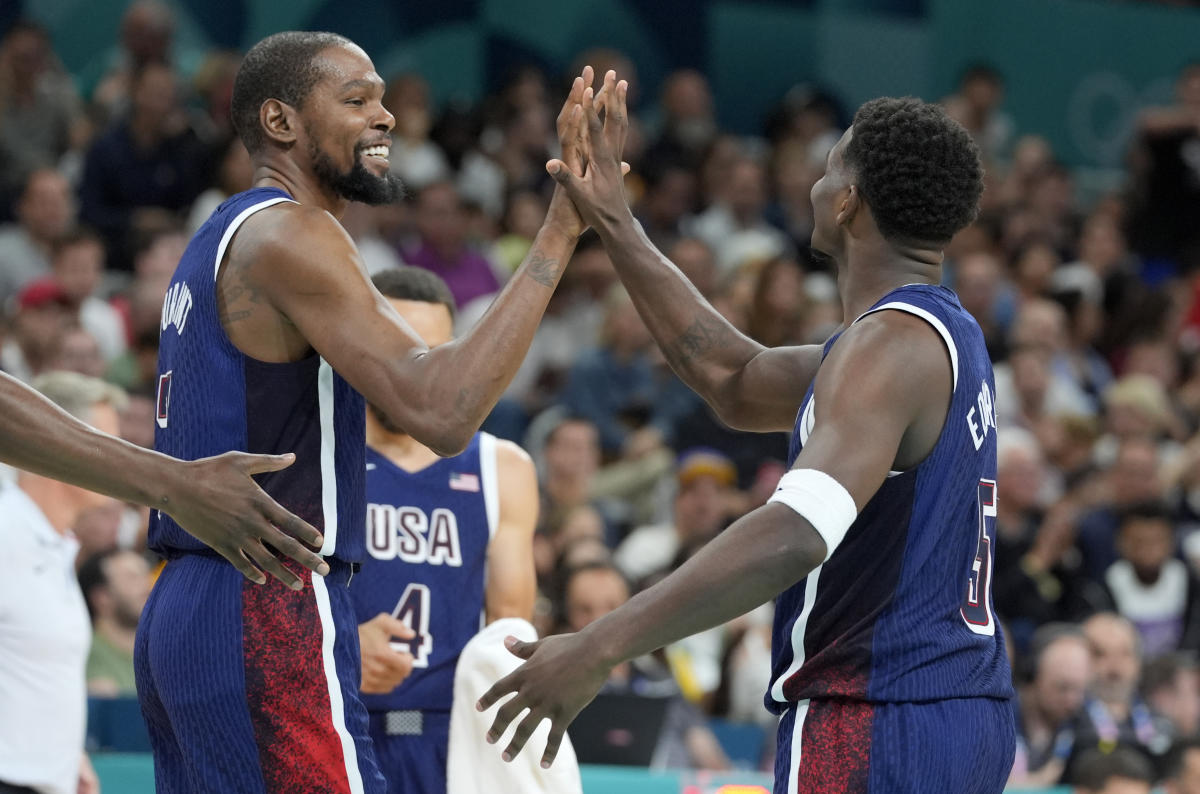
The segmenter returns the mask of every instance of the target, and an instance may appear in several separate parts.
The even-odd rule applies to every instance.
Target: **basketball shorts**
[[[266,585],[253,584],[224,559],[214,554],[184,554],[166,564],[146,604],[137,633],[135,661],[138,694],[152,744],[157,794],[381,794],[386,790],[369,741],[367,712],[357,695],[361,671],[355,613],[347,587],[353,569],[346,563],[329,558],[331,572],[325,578],[291,566],[304,579],[304,590],[294,592],[269,576]]]
[[[388,794],[447,794],[447,762],[450,715],[448,711],[390,711],[370,713],[370,732],[379,766],[387,782]]]
[[[793,704],[783,715],[779,724],[774,794],[927,794],[931,792],[954,792],[958,794],[999,794],[1004,789],[1015,754],[1015,730],[1012,706],[1007,700],[987,698],[965,698],[917,703],[872,703],[839,699],[816,699]]]

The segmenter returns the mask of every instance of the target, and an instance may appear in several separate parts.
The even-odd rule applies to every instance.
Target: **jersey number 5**
[[[430,600],[430,591],[427,585],[418,583],[409,583],[392,613],[393,617],[403,622],[415,632],[415,636],[408,640],[393,639],[391,644],[396,650],[409,653],[413,658],[413,667],[426,669],[433,646],[433,639],[429,632]]]
[[[995,531],[996,505],[996,485],[995,480],[980,480],[978,491],[978,505],[979,509],[978,538],[976,551],[967,585],[967,591],[960,612],[969,629],[976,634],[991,636],[995,634],[995,621],[990,609],[993,557],[992,545]]]

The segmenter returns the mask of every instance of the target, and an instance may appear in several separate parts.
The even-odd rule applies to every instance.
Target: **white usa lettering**
[[[384,561],[398,558],[407,563],[461,567],[463,563],[456,515],[446,508],[436,508],[429,515],[418,507],[368,504],[366,534],[367,548],[372,557]]]
[[[171,285],[166,294],[163,305],[160,331],[165,332],[172,324],[176,327],[178,335],[183,333],[188,317],[193,306],[193,299],[190,290],[185,282],[178,282]]]
[[[990,429],[996,429],[996,415],[993,395],[987,382],[981,383],[981,389],[976,398],[976,406],[971,408],[966,417],[967,424],[976,450],[980,449],[989,434]]]

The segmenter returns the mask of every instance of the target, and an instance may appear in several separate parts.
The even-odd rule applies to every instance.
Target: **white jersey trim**
[[[814,607],[817,596],[820,575],[823,568],[823,564],[814,568],[806,578],[804,607],[793,625],[791,636],[791,645],[793,652],[793,660],[785,672],[772,683],[771,693],[773,700],[782,703],[788,702],[783,690],[785,682],[800,670],[806,659],[804,646],[807,624]]]
[[[809,698],[795,703],[796,714],[792,734],[787,794],[798,794],[799,771],[802,758],[802,745],[803,729],[810,703]]]
[[[499,513],[499,498],[497,452],[497,438],[485,432],[479,432],[479,459],[481,486],[484,500],[489,536],[489,540],[494,537],[498,527]]]
[[[318,553],[324,556],[332,555],[336,548],[338,528],[336,461],[335,457],[336,445],[334,418],[334,375],[331,365],[322,357],[320,361],[317,381],[321,437],[320,460],[323,520],[323,543]]]
[[[293,199],[285,197],[276,197],[253,205],[245,209],[234,218],[224,232],[218,247],[214,265],[214,283],[218,277],[221,265],[228,246],[233,236],[243,223],[252,215],[259,211],[283,202],[299,203]]]
[[[341,684],[337,674],[334,652],[336,631],[327,589],[323,577],[314,573],[312,577],[313,591],[322,626],[322,659],[327,685],[333,725],[341,744],[348,783],[351,794],[364,794],[364,786],[358,760],[354,739],[347,730]]]
[[[951,360],[953,376],[952,392],[956,389],[959,369],[958,355],[955,343],[948,329],[940,319],[926,309],[905,302],[890,302],[867,311],[854,321],[857,322],[868,315],[887,310],[896,310],[906,312],[922,318],[937,331],[942,338],[947,349]]]

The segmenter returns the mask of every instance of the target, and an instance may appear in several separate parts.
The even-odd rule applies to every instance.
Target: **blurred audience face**
[[[1200,730],[1200,673],[1189,663],[1177,669],[1171,680],[1146,693],[1146,699],[1152,710],[1169,720],[1177,736],[1197,736]],[[1200,785],[1195,790],[1195,794],[1200,794]]]
[[[1003,493],[1007,511],[1019,513],[1034,510],[1039,506],[1042,488],[1046,475],[1046,470],[1041,451],[1035,438],[1028,436],[1028,442],[1012,444],[1003,443],[997,459],[998,484]]]
[[[688,169],[668,166],[659,177],[656,183],[649,187],[643,201],[643,211],[648,221],[656,226],[674,228],[691,211],[695,201],[696,179]]]
[[[600,450],[597,429],[589,421],[570,419],[561,423],[548,437],[544,449],[544,458],[548,476],[552,478],[579,479],[586,479],[591,477],[599,467],[600,459]]]
[[[155,0],[143,0],[130,5],[122,20],[121,31],[122,44],[135,63],[159,62],[167,60],[173,35],[174,21],[169,8],[164,4]]]
[[[741,159],[730,169],[730,181],[725,195],[731,211],[740,223],[749,225],[760,221],[767,197],[765,173],[760,165],[751,160]]]
[[[428,136],[432,123],[428,83],[417,74],[404,74],[395,77],[388,81],[388,88],[383,101],[384,105],[396,119],[394,135],[416,142],[422,141]]]
[[[115,622],[119,627],[129,630],[136,628],[152,586],[149,567],[144,557],[133,551],[122,551],[111,556],[102,564],[106,583],[92,591],[92,603],[97,616]]]
[[[1109,489],[1113,502],[1118,505],[1128,505],[1145,501],[1154,501],[1162,498],[1162,487],[1159,472],[1159,460],[1157,447],[1154,442],[1141,438],[1132,438],[1121,443],[1114,462],[1108,473]]]
[[[1043,295],[1047,293],[1053,273],[1061,263],[1061,259],[1050,245],[1039,242],[1029,246],[1019,253],[1013,264],[1014,280],[1023,293],[1027,295]]]
[[[457,256],[465,244],[465,235],[466,215],[456,189],[450,182],[437,182],[426,187],[420,192],[417,202],[416,224],[422,239],[442,256],[448,258]]]
[[[60,335],[56,351],[48,361],[45,368],[47,371],[56,370],[75,372],[91,377],[102,378],[105,372],[106,364],[98,343],[91,333],[81,327],[75,326],[67,329]]]
[[[1140,675],[1141,663],[1139,646],[1135,628],[1127,620],[1111,613],[1102,613],[1089,618],[1083,625],[1083,630],[1091,649],[1093,674],[1090,691],[1102,702],[1116,704],[1130,704],[1135,694]]]
[[[564,591],[564,611],[568,629],[572,631],[579,631],[596,620],[606,615],[628,601],[630,594],[624,579],[617,571],[609,568],[589,568],[571,574]]]
[[[651,345],[652,338],[641,317],[627,293],[620,287],[614,287],[614,292],[608,297],[602,332],[605,346],[618,358],[627,358],[645,350]]]
[[[694,70],[681,70],[669,76],[664,83],[662,102],[667,127],[671,136],[690,150],[699,150],[710,142],[718,131],[714,116],[712,95],[706,77]]]
[[[1127,256],[1126,241],[1118,223],[1109,214],[1094,214],[1088,219],[1083,228],[1079,243],[1079,259],[1092,267],[1102,276],[1112,273]]]
[[[98,238],[85,237],[62,245],[55,253],[52,264],[55,280],[73,303],[79,305],[87,298],[94,294],[99,287],[104,268],[104,246]]]
[[[547,207],[545,203],[539,195],[531,191],[521,191],[511,195],[506,209],[505,224],[509,233],[528,240],[532,240],[540,229]]]
[[[1174,552],[1174,530],[1171,522],[1164,518],[1131,516],[1122,521],[1117,538],[1117,548],[1121,557],[1130,563],[1139,579],[1146,584],[1152,584],[1157,581],[1164,565]]]
[[[696,238],[682,238],[669,250],[668,257],[703,296],[710,297],[715,293],[717,285],[717,272],[715,259],[711,250],[706,244]]]
[[[1175,348],[1170,342],[1163,340],[1142,340],[1131,344],[1127,349],[1124,365],[1124,375],[1142,374],[1151,376],[1166,389],[1174,388],[1178,383],[1180,372],[1179,356]]]
[[[674,502],[674,518],[677,531],[685,542],[703,542],[714,537],[721,528],[724,522],[730,486],[720,481],[716,477],[704,475],[690,478],[686,483],[681,483]]]
[[[80,545],[80,551],[77,557],[77,563],[81,563],[93,554],[115,548],[118,544],[124,512],[124,505],[115,499],[106,503],[81,512],[72,529],[74,534]]]
[[[75,207],[69,184],[65,178],[55,170],[37,170],[30,176],[16,207],[17,218],[33,239],[49,244],[67,231],[74,218]]]
[[[1037,707],[1046,723],[1052,726],[1062,725],[1081,710],[1092,673],[1091,666],[1091,652],[1086,641],[1078,637],[1066,636],[1051,642],[1044,650],[1038,665],[1032,685]]]
[[[989,323],[993,320],[994,310],[999,291],[1001,272],[1001,265],[997,257],[988,253],[981,252],[964,256],[957,264],[954,270],[955,276],[954,287],[962,305],[981,324]]]
[[[152,63],[143,67],[131,89],[131,112],[133,117],[141,120],[157,122],[161,125],[173,121],[173,115],[177,108],[177,96],[178,90],[175,76],[170,67],[164,63]]]

